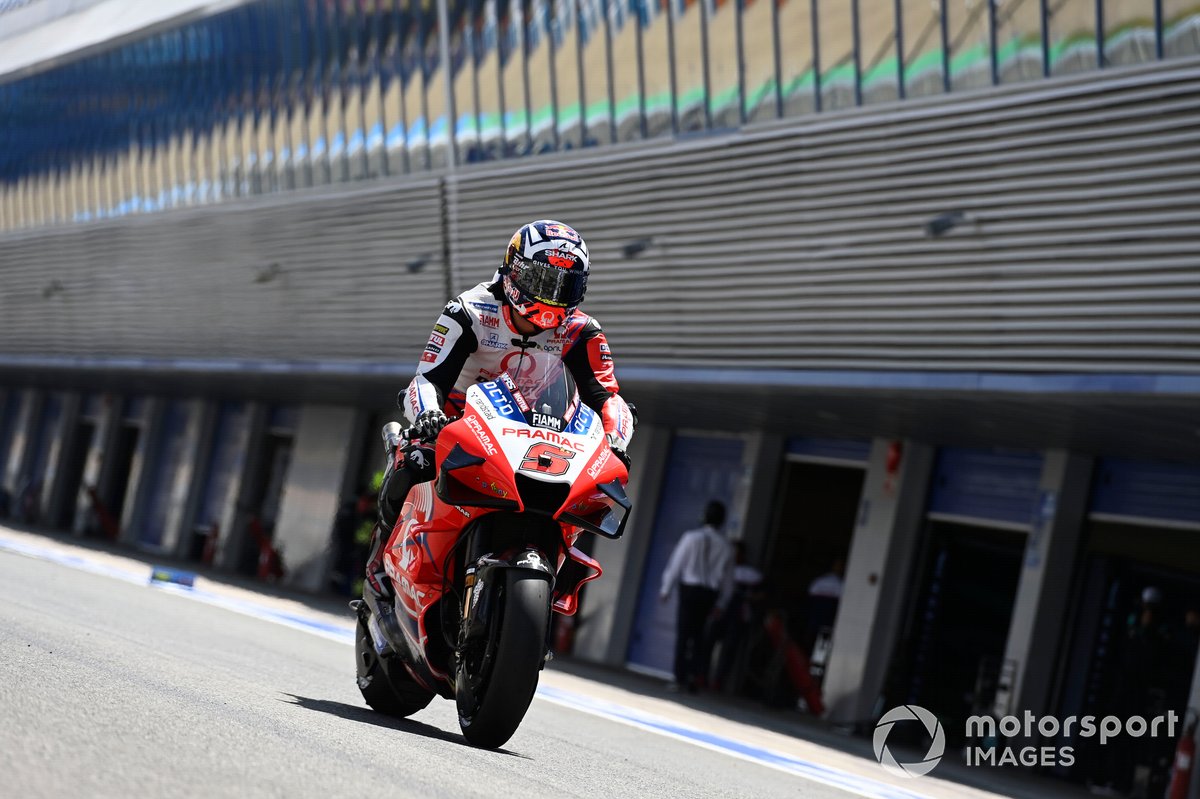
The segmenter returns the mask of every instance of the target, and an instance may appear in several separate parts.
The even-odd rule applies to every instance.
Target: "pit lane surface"
[[[473,749],[459,735],[452,702],[438,699],[410,720],[393,720],[366,709],[354,684],[352,651],[335,623],[315,617],[313,629],[247,614],[123,578],[122,570],[92,563],[86,570],[49,559],[0,548],[0,796],[287,796],[560,797],[564,796],[705,797],[899,797],[985,794],[956,786],[949,795],[934,783],[900,787],[860,776],[879,766],[858,762],[850,772],[819,758],[807,760],[775,755],[749,734],[730,737],[721,719],[674,717],[661,711],[669,702],[638,706],[607,686],[549,671],[522,727],[501,752]]]

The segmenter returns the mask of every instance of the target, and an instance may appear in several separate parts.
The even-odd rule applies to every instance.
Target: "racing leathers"
[[[522,352],[533,349],[560,357],[576,383],[581,401],[600,414],[609,445],[622,460],[636,424],[631,408],[619,394],[610,348],[598,322],[578,310],[560,327],[525,336],[516,330],[499,281],[481,283],[448,302],[437,320],[423,352],[415,376],[399,400],[409,422],[426,425],[430,416],[456,417],[463,411],[466,390],[475,383],[493,380],[503,372],[518,369]],[[381,544],[391,532],[411,485],[434,477],[433,450],[419,446],[406,452],[399,449],[386,475],[380,496],[381,522],[367,567],[368,584],[379,590]]]
[[[623,454],[632,434],[633,420],[627,403],[619,396],[610,348],[598,322],[577,310],[562,326],[526,337],[517,332],[511,321],[511,310],[503,299],[498,283],[482,283],[448,303],[434,326],[414,378],[401,402],[407,418],[414,423],[423,412],[438,408],[451,417],[459,415],[464,407],[466,390],[474,383],[496,379],[502,371],[515,371],[523,350],[532,349],[560,356],[576,382],[583,402],[601,415],[611,448]]]

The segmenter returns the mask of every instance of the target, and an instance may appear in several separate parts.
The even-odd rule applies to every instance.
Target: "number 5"
[[[576,455],[575,451],[556,446],[545,442],[532,444],[525,454],[523,461],[520,465],[519,470],[536,472],[552,476],[560,476],[567,473],[570,467],[569,461]]]

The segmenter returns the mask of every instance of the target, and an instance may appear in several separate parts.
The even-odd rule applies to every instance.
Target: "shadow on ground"
[[[439,740],[470,748],[474,748],[463,736],[411,719],[403,719],[390,717],[370,709],[335,701],[311,698],[284,692],[285,699],[279,700],[308,710],[324,713],[351,721],[368,724],[430,739]],[[530,760],[528,756],[505,749],[494,749],[496,753],[523,759]]]

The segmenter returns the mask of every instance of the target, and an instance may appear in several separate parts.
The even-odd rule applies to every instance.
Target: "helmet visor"
[[[511,275],[512,282],[526,295],[538,301],[548,304],[568,308],[578,306],[585,294],[587,279],[587,273],[580,271],[574,271],[518,257],[513,260]]]

